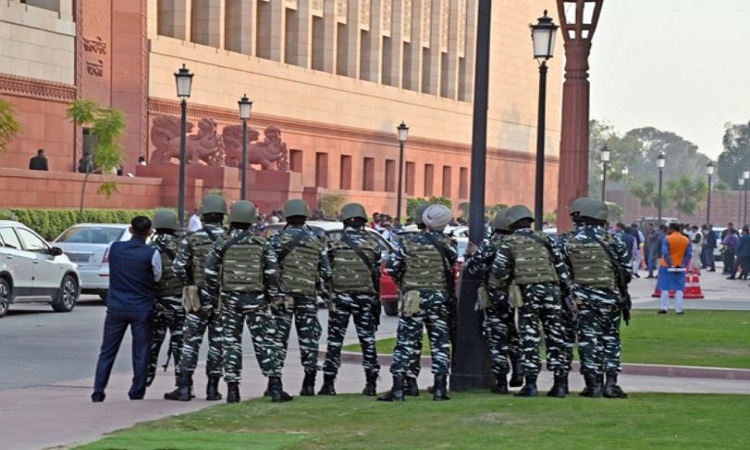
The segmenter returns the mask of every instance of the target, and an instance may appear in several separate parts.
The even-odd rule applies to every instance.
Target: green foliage
[[[670,196],[673,200],[673,204],[677,210],[688,215],[693,215],[704,200],[707,194],[707,184],[703,180],[692,177],[688,175],[684,175],[676,180],[670,180],[667,184],[667,189],[670,193]]]
[[[719,155],[716,166],[717,171],[716,173],[720,179],[731,187],[737,186],[737,180],[742,177],[742,172],[750,167],[750,122],[746,124],[739,124],[725,123],[725,133],[723,137],[723,152]]]
[[[346,196],[339,194],[324,194],[319,197],[318,203],[318,207],[323,210],[326,217],[337,217],[346,200]]]
[[[407,199],[407,216],[411,218],[414,214],[414,212],[420,205],[428,202],[426,198],[413,197]]]
[[[145,210],[90,209],[84,211],[79,220],[79,212],[74,210],[47,210],[11,208],[0,210],[0,220],[13,220],[23,223],[36,231],[46,239],[52,240],[69,227],[78,223],[129,223],[134,216],[141,215],[153,217],[156,211],[163,209]]]
[[[557,224],[556,223],[556,212],[552,211],[554,212],[551,212],[543,213],[543,222],[545,222],[551,225]]]
[[[81,99],[72,102],[66,111],[67,117],[74,121],[75,125],[83,125],[93,123],[100,108],[99,104],[95,100]]]
[[[441,204],[448,207],[448,208],[452,208],[452,204],[451,200],[445,197],[441,196],[432,196],[427,199],[427,203],[434,204]]]
[[[611,223],[622,222],[625,217],[625,213],[623,208],[619,205],[615,203],[611,202],[607,202],[609,219],[607,220]]]
[[[6,100],[0,99],[0,155],[4,154],[7,148],[9,141],[22,130],[22,125],[15,119],[15,110],[13,104]]]
[[[445,197],[439,196],[432,196],[428,198],[414,197],[407,199],[407,216],[412,217],[416,208],[425,203],[434,204],[441,204],[450,208],[452,208],[452,204],[451,200]],[[468,210],[467,208],[465,218],[468,218]],[[458,206],[461,208],[461,205]]]

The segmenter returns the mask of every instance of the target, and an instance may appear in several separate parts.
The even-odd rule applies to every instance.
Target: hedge
[[[143,215],[153,218],[155,212],[161,209],[137,210],[95,209],[84,209],[82,220],[79,220],[79,210],[51,210],[12,208],[0,210],[0,220],[13,220],[23,223],[37,232],[46,239],[50,241],[54,239],[63,231],[73,225],[80,223],[117,223],[128,224],[135,215]]]

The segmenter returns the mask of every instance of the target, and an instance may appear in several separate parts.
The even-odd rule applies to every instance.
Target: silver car
[[[72,226],[63,232],[55,239],[54,244],[63,250],[70,260],[77,264],[81,279],[81,288],[83,293],[97,294],[105,301],[109,285],[109,272],[108,253],[111,242],[124,241],[130,240],[129,224],[100,224],[84,223]]]
[[[79,286],[79,275],[75,265],[64,255],[62,250],[49,244],[33,230],[19,222],[1,220],[0,225],[0,317],[6,315],[10,304],[22,301],[45,301],[50,303],[55,312],[69,312],[74,308],[80,293]]]

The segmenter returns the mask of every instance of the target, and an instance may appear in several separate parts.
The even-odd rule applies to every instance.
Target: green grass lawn
[[[198,412],[141,424],[80,448],[91,449],[264,449],[481,449],[504,448],[533,449],[676,449],[699,448],[750,449],[750,410],[747,396],[713,395],[633,394],[628,400],[588,399],[573,395],[565,399],[536,398],[528,399],[474,392],[452,394],[452,401],[435,403],[428,394],[409,399],[404,404],[384,403],[359,395],[341,395],[334,397],[295,398],[290,404],[274,404],[263,398],[234,405],[223,404]]]
[[[658,315],[653,311],[633,310],[630,326],[622,326],[621,333],[623,344],[622,358],[624,363],[638,363],[739,368],[750,369],[750,312],[732,311],[690,310],[679,316],[674,314]],[[391,354],[396,340],[389,338],[377,341],[378,354]],[[344,346],[344,350],[360,352],[359,344]],[[423,341],[423,354],[429,355],[426,335]]]

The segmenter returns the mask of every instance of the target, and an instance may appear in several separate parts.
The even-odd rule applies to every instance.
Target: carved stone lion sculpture
[[[227,125],[222,132],[222,139],[224,147],[225,164],[230,167],[241,167],[242,163],[242,125]],[[251,141],[257,141],[259,137],[259,132],[248,127],[248,155],[250,150]]]
[[[249,159],[251,164],[260,164],[264,170],[271,170],[288,171],[289,167],[287,147],[285,143],[281,140],[281,130],[277,127],[272,125],[265,128],[264,133],[265,136],[264,141],[251,144],[249,151]]]
[[[202,118],[198,124],[198,132],[194,135],[188,135],[186,142],[186,163],[195,165],[201,161],[208,165],[224,165],[224,157],[222,148],[221,137],[216,130],[216,122],[208,118]],[[179,159],[180,151],[180,117],[161,115],[153,118],[151,130],[151,142],[156,148],[152,155],[152,161],[160,163],[170,163],[172,158]],[[192,122],[187,122],[186,130],[189,134],[193,128]]]

